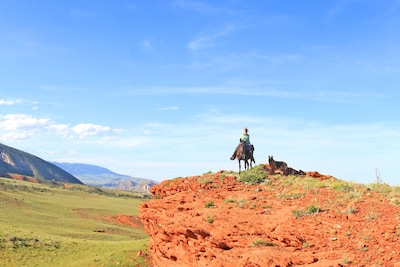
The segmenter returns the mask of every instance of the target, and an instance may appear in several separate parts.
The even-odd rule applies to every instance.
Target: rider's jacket
[[[241,142],[245,142],[247,144],[245,145],[250,144],[250,136],[249,135],[245,135],[243,134],[240,139]]]

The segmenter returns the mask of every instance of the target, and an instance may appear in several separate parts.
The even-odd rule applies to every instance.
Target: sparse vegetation
[[[316,206],[312,205],[305,208],[307,209],[305,210],[307,214],[312,214],[320,212],[320,209]]]
[[[305,195],[305,193],[293,192],[281,192],[283,193],[278,193],[277,197],[279,198],[286,199],[293,199],[291,200],[296,199],[303,198]]]
[[[379,218],[379,213],[378,213],[375,211],[371,211],[366,215],[366,219],[369,220],[375,220]]]
[[[236,203],[237,201],[235,199],[227,198],[223,201],[226,203]]]
[[[257,239],[253,241],[252,242],[252,246],[275,246],[274,244],[266,241],[262,239]]]
[[[298,210],[293,210],[292,212],[296,219],[301,217],[304,216],[304,211]]]
[[[238,207],[243,208],[246,203],[247,205],[248,201],[246,200],[242,200],[238,201]]]
[[[343,210],[344,215],[345,214],[353,214],[357,212],[356,208],[351,204],[350,205],[349,204],[345,210]]]
[[[213,201],[208,201],[205,205],[206,208],[214,208],[215,205]]]
[[[396,226],[395,229],[396,236],[400,237],[400,224]]]
[[[351,264],[351,261],[347,258],[343,258],[343,261],[342,259],[343,264]]]
[[[214,222],[214,218],[213,215],[208,214],[206,218],[206,221],[211,224]]]
[[[314,214],[320,212],[320,210],[317,206],[311,205],[309,206],[307,206],[305,210],[293,210],[292,212],[296,219],[301,217],[304,216]]]
[[[212,183],[212,180],[209,178],[202,177],[198,179],[198,183],[201,185],[207,185]]]
[[[250,203],[249,209],[254,209],[258,206],[254,203],[252,203],[251,205]]]

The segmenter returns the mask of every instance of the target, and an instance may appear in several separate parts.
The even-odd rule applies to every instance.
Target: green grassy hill
[[[142,266],[146,266],[145,257],[138,257],[138,252],[147,250],[149,236],[145,233],[138,217],[138,205],[145,200],[142,195],[127,192],[107,190],[75,184],[52,183],[40,184],[0,178],[0,266]]]

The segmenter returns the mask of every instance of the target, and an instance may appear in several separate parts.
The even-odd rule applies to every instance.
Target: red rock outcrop
[[[270,176],[267,184],[249,185],[236,181],[234,174],[222,172],[200,176],[167,180],[151,188],[154,199],[140,205],[139,212],[146,232],[151,236],[149,247],[153,264],[157,267],[172,266],[211,266],[215,267],[264,266],[400,266],[400,206],[392,198],[399,199],[399,193],[389,196],[369,189],[365,186],[357,185],[351,188],[344,185],[334,178],[325,177],[321,180],[306,176],[296,177]]]

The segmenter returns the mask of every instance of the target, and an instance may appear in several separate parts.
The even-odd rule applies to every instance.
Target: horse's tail
[[[231,157],[230,156],[230,160],[234,160],[237,156],[238,151],[239,147],[239,144],[234,151]]]

